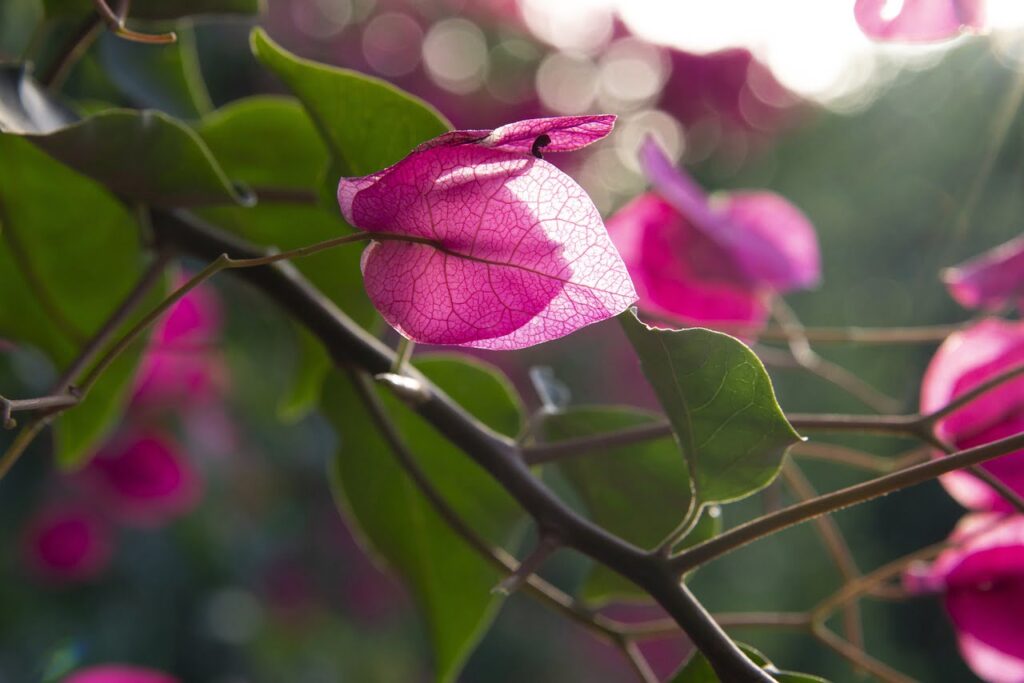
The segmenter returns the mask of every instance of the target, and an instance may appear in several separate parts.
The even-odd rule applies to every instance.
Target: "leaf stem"
[[[161,34],[153,34],[141,33],[127,28],[125,24],[126,17],[115,13],[109,6],[105,0],[93,0],[93,4],[97,13],[112,32],[120,37],[130,41],[149,44],[169,44],[177,41],[177,36],[173,31]]]

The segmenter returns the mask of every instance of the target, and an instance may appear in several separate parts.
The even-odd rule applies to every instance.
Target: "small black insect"
[[[531,152],[533,156],[539,159],[543,158],[541,151],[541,149],[551,143],[550,137],[546,134],[542,134],[536,138],[531,148]]]

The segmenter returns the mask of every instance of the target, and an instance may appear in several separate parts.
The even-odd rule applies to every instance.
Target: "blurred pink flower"
[[[953,298],[966,308],[995,311],[1013,302],[1024,312],[1024,234],[957,266],[946,269],[942,276]]]
[[[772,133],[791,124],[799,97],[780,84],[767,66],[756,59],[749,50],[738,48],[704,54],[696,54],[673,49],[666,50],[671,70],[659,100],[659,107],[675,116],[689,130],[701,122],[714,121],[726,132],[749,131]]]
[[[222,359],[216,348],[220,332],[222,315],[219,302],[210,288],[201,287],[192,291],[171,307],[155,328],[137,374],[132,407],[151,407],[180,408],[205,403],[222,395],[226,384],[226,374]]]
[[[140,430],[121,433],[113,438],[99,450],[79,476],[87,487],[97,495],[99,503],[118,521],[126,525],[149,527],[162,525],[190,511],[199,502],[202,486],[201,479],[187,458],[170,438],[154,431]]]
[[[85,507],[71,503],[61,503],[45,508],[29,522],[22,540],[23,559],[28,569],[41,578],[58,583],[73,583],[95,578],[109,566],[113,548],[111,531],[106,523]]]
[[[1001,520],[995,513],[965,515],[949,538],[953,546],[946,550],[930,565],[923,563],[911,566],[904,577],[904,584],[911,592],[943,592],[947,610],[953,623],[962,655],[969,666],[978,676],[989,683],[1024,683],[1024,591],[1024,516],[1017,515]]]
[[[772,294],[812,287],[820,280],[820,257],[814,228],[800,210],[780,196],[769,192],[738,192],[710,198],[683,172],[675,168],[654,140],[646,140],[641,149],[641,162],[655,190],[632,201],[608,221],[609,231],[637,285],[641,308],[661,316],[690,323],[734,322],[758,327],[766,319],[766,298]]]
[[[105,664],[82,669],[63,679],[62,683],[179,683],[177,678],[155,670],[133,666],[117,664]]]
[[[962,32],[982,30],[985,26],[985,0],[857,0],[854,10],[856,20],[865,34],[872,39],[882,41],[925,42],[942,40],[954,37]]]
[[[921,412],[926,413],[943,407],[953,399],[994,376],[1024,363],[1024,322],[1013,322],[996,319],[987,319],[946,339],[932,359],[924,376],[921,393]],[[980,445],[1024,431],[1024,377],[1018,377],[983,395],[939,422],[937,426],[938,435],[959,449]],[[955,499],[968,508],[980,510],[1009,510],[1009,504],[994,490],[967,472],[956,471],[942,476],[940,481]],[[1024,494],[1024,449],[981,465],[1018,493]]]
[[[396,165],[362,178],[342,178],[337,194],[342,213],[353,226],[390,238],[372,242],[363,253],[362,265],[367,293],[385,319],[402,334],[417,342],[509,350],[545,342],[618,314],[637,299],[631,281],[593,202],[573,180],[540,157],[542,152],[574,151],[604,137],[612,130],[613,116],[584,116],[526,120],[489,130],[452,131],[422,144]]]

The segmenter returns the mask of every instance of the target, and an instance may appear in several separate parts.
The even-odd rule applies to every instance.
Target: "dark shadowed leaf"
[[[176,28],[177,42],[165,45],[150,45],[124,40],[109,32],[104,33],[100,38],[98,47],[99,59],[107,76],[130,101],[133,107],[158,109],[176,117],[189,119],[201,117],[213,108],[201,74],[196,50],[194,30],[189,26],[184,25]]]
[[[232,184],[201,139],[188,127],[176,119],[157,111],[109,110],[44,135],[27,136],[37,145],[62,162],[102,183],[111,190],[129,199],[158,206],[188,206],[251,203],[247,191]]]
[[[418,144],[448,130],[449,126],[440,114],[429,105],[381,80],[352,71],[328,66],[300,58],[286,51],[270,39],[262,29],[254,29],[251,38],[252,50],[262,63],[280,77],[305,106],[318,130],[327,142],[332,155],[332,170],[327,181],[335,185],[341,176],[365,175],[380,170],[404,157]]]
[[[653,548],[677,526],[686,513],[692,497],[688,473],[673,439],[667,437],[618,448],[591,452],[560,461],[557,466],[579,495],[592,519],[603,527],[639,546]],[[580,407],[547,416],[544,421],[544,437],[551,442],[621,430],[661,420],[657,415],[636,409],[611,407]],[[604,602],[615,598],[650,599],[645,592],[601,565],[596,565],[584,584],[582,596],[589,601]],[[687,545],[706,540],[719,531],[720,523],[718,515],[705,513],[700,523],[687,537]]]
[[[130,214],[100,186],[66,168],[24,140],[10,135],[0,135],[0,264],[0,336],[37,346],[61,369],[67,366],[87,339],[114,310],[134,284],[143,262],[138,232]],[[70,410],[55,424],[57,460],[68,467],[79,463],[112,425],[120,413],[140,352],[135,347],[109,368],[83,404]]]
[[[801,439],[786,419],[775,398],[770,379],[761,362],[749,348],[732,336],[704,329],[668,330],[650,328],[637,318],[635,312],[627,311],[620,316],[620,320],[639,357],[645,375],[655,391],[673,427],[693,480],[695,493],[701,503],[732,501],[754,493],[772,481],[779,471],[785,451]]]
[[[204,14],[212,15],[255,14],[260,11],[262,4],[260,0],[142,0],[131,4],[130,18],[154,20],[171,19],[193,15]],[[47,17],[54,17],[68,14],[77,16],[91,10],[93,6],[92,0],[42,0]]]
[[[434,651],[436,680],[453,681],[471,650],[493,618],[499,602],[491,590],[503,576],[448,527],[397,462],[344,374],[333,374],[324,388],[323,408],[339,433],[341,444],[331,477],[345,517],[357,528],[369,550],[408,582],[429,628]],[[508,543],[520,517],[517,506],[504,490],[466,456],[386,391],[380,394],[415,458],[452,508],[490,543]],[[489,427],[506,434],[515,434],[521,426],[521,409],[507,382],[487,366],[454,356],[443,356],[417,361],[418,368]]]

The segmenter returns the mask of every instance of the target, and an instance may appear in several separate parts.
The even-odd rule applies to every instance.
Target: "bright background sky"
[[[853,0],[520,0],[529,27],[542,38],[564,50],[585,52],[592,46],[600,45],[611,29],[614,12],[638,35],[652,42],[670,45],[692,52],[704,53],[731,47],[747,47],[770,66],[778,78],[794,91],[841,109],[863,99],[864,89],[888,74],[878,72],[882,63],[890,73],[894,63],[912,67],[928,66],[941,57],[950,44],[902,47],[872,45],[860,32],[853,18]],[[989,0],[989,18],[998,42],[1008,54],[1022,55],[1021,31],[1024,26],[1024,0]],[[891,0],[895,12],[903,0]]]

